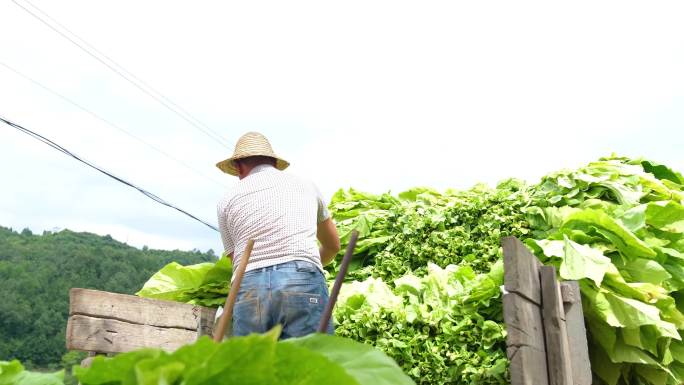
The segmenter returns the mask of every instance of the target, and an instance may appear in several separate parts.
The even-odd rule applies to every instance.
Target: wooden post
[[[503,297],[503,314],[507,329],[507,355],[510,361],[511,385],[548,385],[546,353],[542,323],[539,273],[540,263],[516,237],[507,237],[502,240],[504,255],[505,288],[506,292]]]
[[[581,297],[579,285],[577,281],[561,282],[561,293],[563,302],[570,353],[570,359],[572,367],[572,377],[574,385],[592,385],[592,377],[585,326],[583,317]]]
[[[543,322],[547,352],[547,363],[550,385],[572,385],[572,369],[567,332],[565,321],[565,316],[559,283],[556,279],[556,271],[554,266],[542,266],[540,272]]]

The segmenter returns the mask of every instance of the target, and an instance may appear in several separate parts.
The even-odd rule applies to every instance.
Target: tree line
[[[203,253],[197,250],[192,251],[139,249],[115,240],[110,236],[101,236],[89,233],[79,233],[67,230],[34,234],[27,228],[20,232],[0,226],[0,360],[20,359],[28,368],[55,368],[72,363],[74,354],[66,354],[65,343],[65,332],[69,306],[69,290],[74,287],[87,288],[127,294],[132,294],[139,290],[147,279],[169,262],[175,261],[184,265],[216,260],[213,250]]]

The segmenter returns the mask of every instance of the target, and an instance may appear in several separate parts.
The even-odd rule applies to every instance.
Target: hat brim
[[[234,156],[217,163],[216,166],[222,171],[226,173],[234,176],[238,176],[238,170],[234,167],[233,161],[239,159],[246,158],[255,155],[251,155],[247,156]],[[276,169],[281,170],[281,171],[287,168],[291,164],[283,159],[276,156],[270,155],[262,155],[264,156],[268,156],[276,159]]]

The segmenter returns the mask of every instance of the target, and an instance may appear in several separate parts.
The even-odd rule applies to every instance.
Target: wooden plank
[[[549,379],[549,385],[572,385],[572,372],[565,320],[565,316],[559,283],[556,279],[556,271],[554,266],[541,266],[540,271],[542,306],[542,313],[547,355],[547,364]]]
[[[517,293],[537,304],[541,306],[541,302],[539,274],[539,268],[541,264],[538,260],[527,248],[521,241],[514,237],[504,237],[501,242],[503,248],[504,258],[504,284],[506,291]]]
[[[215,315],[216,309],[207,309],[208,311],[203,311],[200,313],[200,317],[198,326],[197,331],[197,336],[198,340],[201,336],[207,336],[212,337],[215,324]]]
[[[80,315],[69,316],[66,339],[68,350],[93,351],[103,353],[119,353],[147,347],[160,348],[167,351],[173,351],[186,344],[195,342],[197,335],[197,331],[177,328],[166,328],[128,323],[118,320],[97,318]]]
[[[539,352],[532,348],[527,346],[522,346],[515,349],[513,353],[510,352],[510,348],[506,350],[509,358],[509,371],[511,378],[511,385],[544,385],[548,384],[545,361],[545,357],[539,357]]]
[[[587,338],[582,308],[580,289],[577,281],[569,281],[561,283],[561,290],[563,294],[563,301],[566,323],[572,369],[572,377],[574,385],[592,385],[592,379],[591,367],[589,358]]]
[[[116,319],[130,323],[163,327],[180,328],[191,330],[197,330],[202,318],[210,319],[214,318],[215,309],[175,302],[150,299],[129,295],[119,294],[87,289],[73,288],[70,292],[70,315],[84,315],[99,318]]]
[[[507,330],[507,355],[510,361],[511,385],[548,385],[548,380],[546,356],[541,310],[537,305],[528,299],[516,293],[509,293],[503,295],[503,315]]]

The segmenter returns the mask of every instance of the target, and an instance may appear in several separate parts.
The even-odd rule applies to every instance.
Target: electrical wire
[[[158,203],[173,209],[205,225],[213,230],[218,232],[218,230],[215,226],[204,221],[184,210],[166,201],[154,194],[134,184],[114,175],[111,173],[83,159],[51,140],[39,134],[0,116],[0,120],[9,126],[13,127],[21,132],[30,136],[35,139],[40,141],[58,151],[92,168],[109,177],[138,191],[147,197]]]
[[[125,129],[113,123],[81,105],[73,100],[58,92],[53,90],[34,79],[22,73],[4,62],[0,61],[0,65],[6,68],[12,72],[37,86],[50,93],[58,97],[90,115],[108,125],[120,131],[139,142],[145,145],[164,156],[183,166],[184,167],[222,187],[227,187],[225,184],[221,183],[184,162],[176,158]]]
[[[202,122],[158,91],[153,88],[112,59],[94,47],[86,41],[74,33],[50,16],[44,11],[27,0],[24,1],[54,23],[74,37],[72,38],[20,3],[16,0],[11,0],[18,6],[45,25],[75,45],[87,54],[95,59],[144,93],[153,98],[167,109],[172,112],[203,133],[224,148],[229,145],[221,138],[221,135]],[[74,39],[79,39],[80,43]]]

